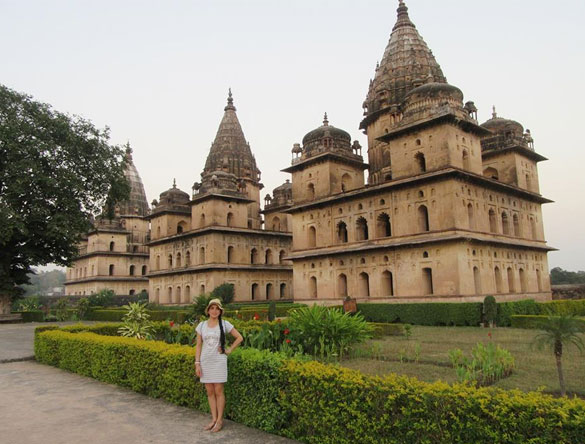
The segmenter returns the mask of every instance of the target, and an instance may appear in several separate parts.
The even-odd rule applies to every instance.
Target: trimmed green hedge
[[[180,311],[178,310],[149,310],[147,311],[150,316],[150,320],[155,321],[171,320],[178,323],[182,323],[186,321],[189,316],[190,312],[185,310]],[[89,312],[87,316],[87,320],[104,321],[119,322],[127,311],[124,309],[97,309]]]
[[[430,303],[386,304],[366,303],[364,304],[358,304],[358,309],[367,320],[371,322],[394,323],[408,323],[416,325],[428,325],[432,326],[445,325],[468,326],[476,326],[480,324],[482,319],[482,303]]]
[[[229,356],[229,378],[226,387],[227,400],[226,415],[237,422],[309,443],[351,444],[356,443],[466,443],[482,444],[505,443],[582,443],[585,435],[585,402],[578,399],[556,398],[536,392],[507,391],[441,383],[425,383],[412,378],[390,375],[384,378],[368,376],[355,371],[315,362],[304,362],[287,359],[277,354],[251,349],[239,349]],[[190,347],[127,338],[99,336],[92,333],[72,333],[56,330],[37,333],[35,340],[35,355],[38,361],[107,382],[124,386],[153,397],[163,398],[176,404],[208,410],[204,387],[195,380],[193,366],[195,350]]]
[[[45,318],[43,312],[39,310],[34,310],[36,311],[28,311],[24,312],[20,311],[12,312],[14,314],[20,314],[22,318],[23,322],[44,322]]]
[[[511,327],[515,328],[532,329],[540,329],[540,324],[545,321],[549,317],[546,315],[511,315]],[[585,319],[576,319],[576,322],[580,324],[585,333]]]
[[[380,323],[370,323],[374,328],[373,334],[375,338],[378,338],[386,336],[400,336],[404,335],[404,324]]]

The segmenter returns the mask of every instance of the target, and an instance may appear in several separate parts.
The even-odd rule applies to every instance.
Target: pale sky
[[[290,176],[279,171],[290,165],[291,149],[309,131],[321,125],[325,110],[332,125],[347,131],[366,148],[366,137],[357,129],[362,116],[362,104],[377,61],[381,58],[396,19],[397,0],[300,0],[82,1],[53,1],[0,0],[0,83],[54,106],[56,110],[84,116],[100,127],[111,127],[112,143],[123,144],[129,140],[134,150],[134,161],[144,183],[149,203],[172,185],[174,177],[179,187],[190,194],[193,182],[198,181],[223,113],[229,86],[232,90],[240,122],[256,158],[265,186],[262,197]],[[494,104],[499,116],[516,120],[532,131],[536,151],[550,159],[539,166],[541,193],[556,202],[543,207],[547,243],[561,251],[549,253],[549,265],[584,271],[585,221],[585,154],[580,129],[584,124],[585,34],[581,25],[585,17],[585,3],[581,0],[489,0],[406,0],[411,19],[433,52],[449,82],[462,90],[466,99],[475,101],[481,123],[489,118]]]

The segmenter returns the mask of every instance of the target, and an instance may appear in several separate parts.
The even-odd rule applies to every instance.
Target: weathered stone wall
[[[571,284],[567,285],[552,285],[552,296],[553,300],[566,299],[585,299],[585,284]]]

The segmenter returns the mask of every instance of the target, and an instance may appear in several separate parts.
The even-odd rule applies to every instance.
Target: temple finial
[[[329,123],[327,114],[325,111],[324,116],[323,125],[326,126],[328,126]]]
[[[233,105],[233,98],[231,90],[231,86],[229,89],[228,98],[228,105]]]
[[[173,181],[173,188],[176,188],[176,178],[174,178]]]
[[[408,8],[405,4],[403,0],[399,0],[399,5],[397,9],[397,21],[393,29],[394,30],[402,26],[406,26],[415,27],[413,23],[410,20],[408,13]]]
[[[497,118],[496,108],[494,104],[492,108],[493,113],[492,111],[492,117],[493,119]]]
[[[127,145],[124,145],[126,149],[125,150],[126,158],[130,160],[132,160],[132,153],[133,151],[130,145],[129,139],[126,144]]]

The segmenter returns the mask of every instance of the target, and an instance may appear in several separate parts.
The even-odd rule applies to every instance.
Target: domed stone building
[[[147,218],[151,224],[149,294],[150,301],[162,304],[188,304],[199,294],[205,293],[224,283],[234,284],[236,301],[280,300],[292,298],[292,264],[284,259],[289,254],[291,242],[290,224],[282,210],[290,206],[290,184],[284,184],[274,190],[275,201],[271,209],[269,204],[264,212],[269,225],[263,229],[260,205],[261,175],[237,117],[232,95],[230,91],[222,120],[207,158],[200,182],[194,183],[191,196],[174,186],[161,194],[159,201],[154,201],[151,214]]]
[[[90,295],[104,289],[111,289],[118,295],[128,295],[148,291],[148,248],[146,244],[148,239],[149,225],[145,217],[150,212],[142,181],[132,159],[132,150],[128,144],[126,150],[126,164],[125,175],[130,185],[130,195],[128,200],[119,203],[115,208],[115,215],[112,220],[103,215],[96,218],[93,228],[79,246],[79,256],[66,271],[66,295]]]
[[[364,163],[359,144],[346,132],[330,125],[326,116],[322,126],[308,133],[299,144],[294,144],[292,164],[284,170],[292,174],[292,202],[284,211],[292,217],[293,245],[289,258],[293,261],[295,301],[337,304],[345,297],[356,297],[360,302],[479,301],[492,293],[499,301],[529,298],[544,300],[551,298],[547,258],[548,247],[544,238],[541,205],[550,201],[539,194],[537,162],[547,159],[535,152],[532,136],[517,122],[497,117],[494,110],[493,118],[479,125],[474,102],[465,102],[462,90],[448,83],[441,68],[409,17],[406,5],[400,0],[395,24],[381,62],[377,67],[364,102],[364,117],[359,126],[368,137],[368,164]],[[363,172],[366,168],[369,173],[366,185]]]

